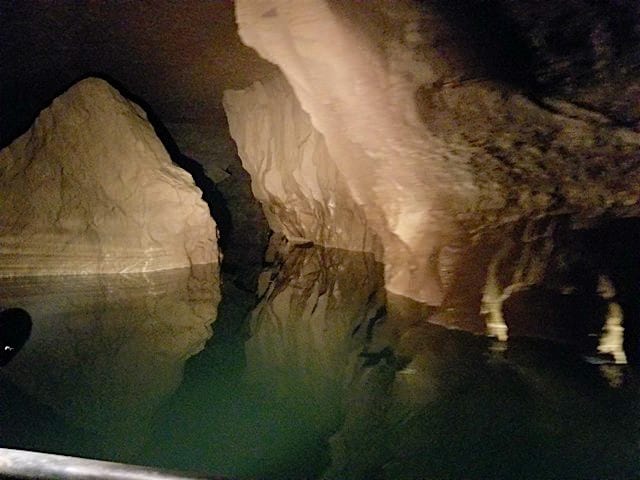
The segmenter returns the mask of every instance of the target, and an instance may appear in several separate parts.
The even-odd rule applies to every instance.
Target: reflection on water
[[[216,335],[205,351],[188,363],[183,384],[158,417],[155,439],[138,460],[160,466],[253,478],[313,478],[319,475],[330,461],[327,440],[339,426],[342,419],[342,401],[354,369],[359,368],[358,347],[373,327],[382,299],[382,269],[370,255],[311,247],[287,249],[287,255],[265,270],[260,280],[260,300],[250,315],[248,329],[239,348],[234,348],[235,339]],[[238,313],[232,297],[225,296],[229,285],[225,284],[218,322],[225,322]]]
[[[25,308],[33,318],[31,338],[14,360],[0,370],[0,385],[3,390],[1,445],[59,449],[63,439],[47,438],[44,431],[41,439],[30,430],[38,427],[36,413],[56,417],[63,433],[65,427],[102,436],[106,443],[135,443],[149,416],[162,400],[178,386],[186,359],[201,350],[209,337],[219,298],[217,265],[141,274],[11,278],[0,280],[0,306]],[[17,425],[28,420],[10,413],[17,403],[34,405],[35,412],[25,412],[25,417],[34,419],[34,425]],[[85,453],[82,446],[70,442],[65,451]]]
[[[135,437],[136,449],[116,451],[122,460],[165,467],[253,478],[394,479],[591,479],[640,477],[640,421],[636,419],[640,396],[636,376],[612,352],[610,364],[585,362],[585,347],[511,335],[500,349],[493,348],[495,340],[427,323],[450,314],[383,292],[381,267],[368,254],[281,245],[279,256],[272,256],[260,280],[259,299],[251,312],[239,305],[248,299],[228,281],[224,286],[217,323],[221,328],[201,353],[188,360],[182,384],[157,408],[158,400],[177,385],[181,364],[208,336],[206,314],[192,314],[190,326],[175,322],[193,310],[184,299],[198,289],[168,289],[179,281],[156,283],[154,287],[65,286],[65,291],[51,287],[46,301],[30,293],[31,304],[19,303],[34,315],[34,333],[22,352],[0,373],[20,394],[50,407],[55,414],[73,420],[75,438],[87,442],[86,430],[96,425],[112,430],[111,440],[124,446],[132,431],[114,428],[118,420],[153,412],[151,433]],[[621,314],[613,309],[605,327],[606,343],[586,334],[594,353],[618,343]],[[524,300],[531,298],[540,313],[546,297],[534,291],[524,293],[509,308],[509,318],[517,318]],[[112,311],[104,298],[122,298],[124,289],[134,296]],[[18,284],[1,300],[22,298]],[[89,301],[79,293],[82,289],[103,292]],[[512,332],[527,331],[525,323],[513,325]],[[249,312],[246,329],[228,327],[240,324]],[[567,325],[580,325],[580,318],[569,318]],[[58,450],[65,446],[52,440],[47,444]],[[98,397],[105,411],[96,413]],[[547,333],[550,319],[542,319]],[[156,301],[166,291],[166,300]],[[118,388],[121,394],[107,395]]]
[[[258,305],[252,312],[250,320],[250,337],[246,343],[247,377],[253,382],[269,385],[274,396],[281,395],[289,396],[296,390],[306,397],[311,396],[326,414],[333,417],[340,404],[340,396],[361,360],[358,356],[364,339],[371,335],[371,331],[384,304],[381,279],[382,275],[381,265],[375,262],[371,254],[351,253],[339,250],[310,247],[291,249],[282,264],[264,272],[262,282],[268,284]]]
[[[398,356],[405,359],[400,365],[381,364],[368,370],[364,369],[354,381],[346,403],[345,419],[340,429],[331,439],[332,462],[324,478],[391,479],[452,478],[495,479],[637,478],[640,468],[640,424],[634,415],[638,407],[638,387],[630,379],[620,388],[612,389],[599,373],[598,367],[584,362],[580,357],[554,345],[526,340],[512,340],[504,353],[496,354],[490,350],[491,342],[485,339],[428,325],[416,325],[407,331],[396,345]]]

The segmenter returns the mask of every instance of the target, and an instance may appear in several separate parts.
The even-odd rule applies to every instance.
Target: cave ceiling
[[[220,100],[224,89],[245,87],[255,79],[270,73],[275,67],[263,60],[251,49],[242,44],[237,34],[232,1],[172,0],[89,0],[76,2],[27,0],[23,1],[0,0],[0,143],[5,144],[28,128],[35,115],[56,96],[80,78],[92,74],[98,74],[118,82],[120,87],[145,101],[163,121],[206,123],[222,115]]]
[[[222,117],[221,97],[224,90],[242,88],[276,70],[275,66],[264,60],[252,49],[243,45],[237,32],[233,0],[84,0],[80,1],[0,0],[0,145],[4,145],[28,128],[38,112],[56,96],[82,77],[97,74],[116,81],[120,88],[144,101],[165,122],[213,123]],[[473,77],[490,77],[513,84],[530,95],[559,97],[603,115],[617,124],[637,129],[640,122],[640,21],[640,4],[634,0],[604,0],[600,2],[580,0],[417,0],[429,17],[435,11],[443,25],[436,28],[442,51],[447,52],[451,43],[460,43],[465,53],[460,70]],[[377,5],[391,0],[373,0],[364,8],[361,2],[357,10],[369,18]],[[359,3],[335,0],[329,2],[335,10],[344,10]],[[452,56],[446,61],[456,63]]]

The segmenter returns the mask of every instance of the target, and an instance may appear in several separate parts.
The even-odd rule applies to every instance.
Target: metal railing
[[[88,480],[96,479],[113,480],[224,480],[224,477],[186,474],[147,467],[59,455],[12,449],[0,448],[0,478],[11,479]]]

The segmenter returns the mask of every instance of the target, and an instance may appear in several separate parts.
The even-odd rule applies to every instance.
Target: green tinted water
[[[210,337],[207,325],[215,314],[216,291],[193,287],[217,283],[215,275],[194,281],[191,272],[112,279],[69,278],[39,282],[2,281],[2,304],[24,306],[34,317],[33,336],[14,360],[0,371],[0,445],[247,478],[448,479],[640,478],[640,422],[636,419],[640,396],[637,382],[626,367],[590,364],[569,349],[541,341],[511,340],[505,352],[488,339],[423,324],[415,313],[399,313],[381,291],[380,267],[366,255],[315,249],[296,250],[281,264],[264,273],[260,300],[247,323],[242,322],[247,306],[254,303],[253,297],[226,284],[211,338],[202,352],[191,356]]]

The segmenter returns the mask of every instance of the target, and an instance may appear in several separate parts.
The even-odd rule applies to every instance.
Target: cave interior
[[[189,470],[207,469],[245,478],[559,478],[630,478],[638,473],[640,422],[628,420],[640,394],[640,153],[640,4],[631,0],[461,0],[289,1],[285,0],[79,1],[0,0],[0,153],[0,181],[6,201],[0,203],[0,345],[1,386],[0,445]],[[95,368],[107,377],[127,362],[149,362],[139,373],[153,379],[141,391],[147,405],[94,399],[94,408],[66,402],[70,386],[60,373],[49,378],[53,398],[42,411],[36,387],[61,358],[88,359],[65,351],[47,361],[32,344],[52,348],[44,336],[79,335],[78,351],[115,355],[83,337],[92,328],[106,339],[127,337],[123,307],[135,318],[152,315],[135,329],[152,338],[148,355],[125,353],[118,366]],[[186,206],[183,220],[172,222],[173,190],[135,190],[153,183],[127,147],[113,146],[114,167],[105,167],[89,195],[64,186],[64,178],[81,179],[95,170],[64,163],[76,153],[73,131],[106,132],[97,153],[132,131],[132,149],[147,144],[146,121],[173,165],[188,173],[214,221],[216,251],[200,260],[202,227],[192,187],[168,180]],[[182,234],[188,258],[155,269],[117,264],[116,271],[74,266],[72,257],[96,246],[84,233],[59,240],[79,222],[106,244],[121,231],[99,230],[89,197],[98,196],[113,168],[139,201],[147,217],[109,253],[100,253],[100,269],[118,255],[146,255],[166,238],[168,253]],[[309,436],[276,437],[269,448],[234,439],[230,418],[207,410],[189,419],[170,407],[202,393],[215,405],[226,404],[223,394],[204,389],[209,369],[219,376],[219,390],[230,389],[240,398],[248,387],[231,386],[233,374],[246,375],[272,396],[271,410],[283,431],[295,428],[295,414],[303,417]],[[256,452],[243,467],[209,459],[210,452],[177,428],[168,442],[182,442],[183,450],[165,450],[144,436],[180,420],[206,439],[214,417],[221,437]],[[37,410],[46,431],[71,431],[86,448],[22,432],[15,422],[33,419]],[[92,312],[100,307],[114,327],[84,317],[65,327],[38,326],[68,316],[79,303]],[[61,185],[42,192],[35,166],[57,155]],[[536,423],[516,448],[510,418],[489,415],[503,407]],[[97,413],[100,401],[149,421],[133,435],[121,419]],[[479,432],[463,422],[467,388],[491,405],[468,416],[493,434]],[[558,415],[578,395],[590,426]],[[189,275],[146,280],[135,274],[189,266]],[[470,378],[484,376],[497,388],[512,389],[509,405]],[[106,110],[126,103],[128,123],[110,128]],[[293,402],[293,420],[287,420],[287,401],[311,396],[333,414]],[[163,308],[168,316],[193,319],[188,339],[181,324],[153,316]],[[548,439],[545,463],[522,459]],[[54,223],[48,223],[48,196],[62,199]],[[95,274],[132,274],[112,284],[88,278]],[[49,275],[91,274],[78,283],[47,279]],[[550,411],[525,407],[528,398],[548,399]],[[595,466],[576,452],[595,449],[603,462]],[[602,434],[607,405],[617,428]],[[426,440],[416,432],[432,429],[448,440]],[[257,414],[244,412],[247,431],[261,422]],[[87,434],[89,424],[106,432],[99,442]],[[65,109],[83,119],[65,128]],[[45,239],[73,245],[59,254]],[[167,295],[152,308],[144,302],[160,291]],[[243,457],[227,446],[219,450],[242,462]],[[117,99],[91,102],[94,91]],[[40,247],[50,260],[29,260]],[[92,302],[77,296],[81,290],[94,292]],[[468,440],[475,435],[489,444],[479,447]],[[133,376],[117,388],[130,392]],[[122,446],[125,435],[140,448]],[[490,363],[488,373],[472,361]],[[513,459],[522,469],[501,466]],[[131,348],[144,349],[144,335]],[[318,458],[305,464],[303,451]],[[32,200],[32,211],[16,206]],[[146,226],[165,215],[160,227]],[[610,446],[625,434],[618,451]],[[459,430],[446,433],[448,420]]]

